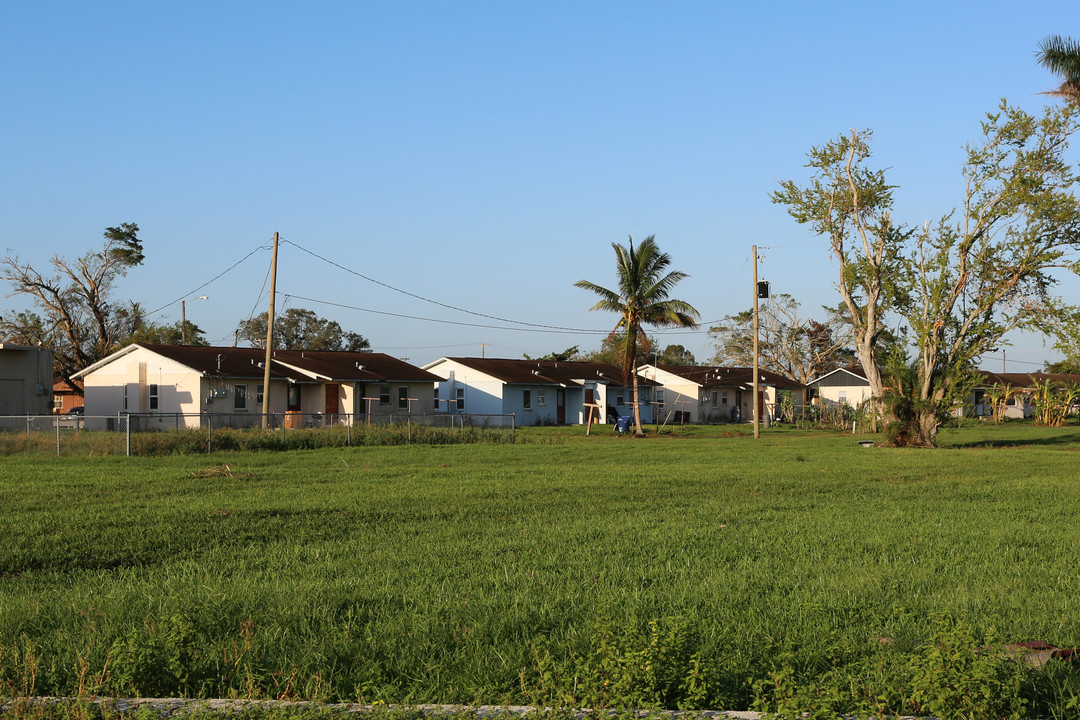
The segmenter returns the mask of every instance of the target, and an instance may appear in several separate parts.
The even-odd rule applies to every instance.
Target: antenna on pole
[[[275,231],[274,236],[271,267],[271,276],[269,298],[269,303],[263,385],[262,429],[266,430],[269,426],[270,409],[270,375],[275,306],[276,273],[279,239],[279,233]]]
[[[755,440],[760,437],[759,417],[760,411],[759,394],[759,320],[758,316],[759,304],[758,300],[760,295],[757,264],[758,260],[757,245],[752,245],[753,259],[753,353],[752,373],[753,383],[753,427]]]

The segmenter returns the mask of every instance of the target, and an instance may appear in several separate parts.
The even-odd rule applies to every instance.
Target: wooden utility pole
[[[279,241],[279,233],[275,231],[274,236],[272,255],[270,289],[269,298],[268,324],[264,368],[263,397],[262,427],[265,431],[269,427],[270,407],[270,387],[272,344],[275,314],[276,271]]]
[[[758,316],[759,304],[758,274],[757,267],[758,260],[757,245],[752,246],[753,258],[753,373],[753,412],[754,434],[755,439],[760,438],[759,416],[760,412],[759,401],[759,362],[758,358],[759,348],[759,320]]]

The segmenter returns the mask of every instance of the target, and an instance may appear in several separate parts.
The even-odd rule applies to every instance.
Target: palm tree
[[[1039,63],[1056,74],[1063,77],[1063,83],[1055,90],[1046,92],[1045,94],[1060,97],[1073,104],[1080,106],[1080,41],[1055,35],[1046,38],[1042,41],[1036,54],[1036,58]]]
[[[671,261],[669,254],[660,252],[656,244],[654,235],[649,235],[636,249],[631,236],[628,247],[612,242],[617,262],[618,292],[585,280],[578,281],[574,286],[595,292],[601,299],[589,310],[604,310],[618,313],[621,317],[610,336],[621,334],[623,339],[621,353],[625,384],[632,379],[635,434],[643,437],[640,417],[637,363],[639,344],[647,355],[649,351],[649,339],[642,328],[642,324],[671,327],[695,327],[699,312],[685,301],[669,299],[670,293],[678,282],[689,275],[679,271],[665,272]]]

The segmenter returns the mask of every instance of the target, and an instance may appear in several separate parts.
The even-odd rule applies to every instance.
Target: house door
[[[299,385],[289,385],[287,393],[287,411],[299,411],[301,408],[301,389]]]
[[[562,387],[557,390],[557,424],[562,425],[566,424],[565,390]]]
[[[765,396],[763,391],[758,391],[758,406],[760,415],[757,419],[760,423],[768,415],[767,410],[765,404]]]
[[[339,395],[340,383],[327,383],[325,386],[325,411],[326,415],[335,415],[339,413]]]
[[[742,390],[735,390],[735,403],[731,415],[730,420],[736,422],[742,422]]]

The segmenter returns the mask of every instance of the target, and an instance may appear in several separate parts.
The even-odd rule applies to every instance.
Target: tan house
[[[647,363],[639,368],[640,375],[656,382],[661,386],[657,391],[665,419],[698,423],[719,423],[753,421],[753,369],[740,367],[656,365]],[[759,405],[762,410],[762,419],[779,417],[780,392],[790,392],[794,407],[802,407],[805,391],[804,386],[775,372],[759,369]]]
[[[53,355],[51,350],[39,347],[0,343],[0,415],[50,415],[52,404]]]
[[[843,368],[838,368],[807,383],[810,390],[812,403],[824,407],[848,406],[856,408],[871,397],[870,383],[861,367],[857,364]]]
[[[202,415],[219,415],[218,422],[235,426],[259,424],[263,412],[265,351],[255,348],[211,347],[133,344],[112,354],[75,375],[84,382],[86,415],[136,414],[159,417],[162,425],[199,427]],[[374,353],[279,350],[272,351],[268,399],[270,414],[289,414],[294,421],[306,424],[373,419],[393,415],[433,413],[434,407],[434,384],[442,378],[385,354]]]

